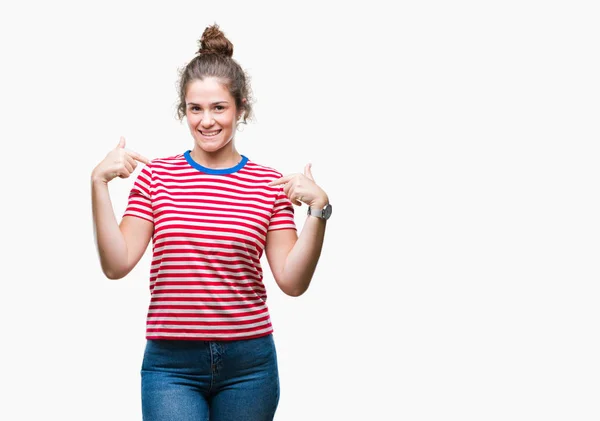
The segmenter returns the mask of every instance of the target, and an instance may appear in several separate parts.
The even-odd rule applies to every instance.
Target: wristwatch
[[[332,208],[331,204],[327,204],[323,209],[314,209],[309,206],[308,208],[307,215],[312,216],[313,216],[326,220],[330,218],[332,212]]]

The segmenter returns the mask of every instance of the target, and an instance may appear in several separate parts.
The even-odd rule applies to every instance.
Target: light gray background
[[[277,289],[265,261],[267,289],[279,356],[282,393],[276,420],[597,420],[600,416],[599,270],[598,115],[600,106],[599,17],[593,1],[401,2],[392,8],[377,0],[353,5],[343,2],[172,2],[161,8],[142,2],[32,2],[0,9],[2,146],[1,187],[2,254],[0,280],[2,420],[141,420],[139,372],[144,344],[144,325],[148,301],[149,251],[126,279],[111,282],[102,276],[92,238],[89,173],[125,135],[128,147],[152,158],[180,153],[194,146],[186,126],[175,119],[177,69],[191,60],[203,29],[216,21],[235,45],[234,56],[251,75],[258,119],[238,134],[237,149],[253,160],[293,174],[312,161],[315,181],[327,191],[334,207],[321,259],[308,293],[294,300]],[[110,182],[114,209],[121,218],[132,178]],[[302,226],[306,206],[295,211],[299,230]]]

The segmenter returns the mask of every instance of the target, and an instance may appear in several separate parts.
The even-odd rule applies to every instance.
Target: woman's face
[[[215,152],[227,145],[234,137],[238,119],[240,115],[237,111],[234,99],[225,85],[221,83],[219,79],[213,77],[209,77],[202,80],[195,80],[188,85],[185,98],[186,108],[186,117],[190,131],[195,140],[196,145],[206,152]]]

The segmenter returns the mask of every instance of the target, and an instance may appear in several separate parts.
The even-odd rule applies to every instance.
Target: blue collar
[[[191,155],[191,151],[189,150],[184,153],[185,160],[193,167],[202,172],[209,174],[217,175],[222,174],[229,174],[234,173],[238,171],[243,168],[248,161],[247,157],[243,155],[241,161],[236,165],[234,167],[222,169],[213,169],[205,167],[194,161]]]

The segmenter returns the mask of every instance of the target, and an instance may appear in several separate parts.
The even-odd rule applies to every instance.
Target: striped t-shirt
[[[267,297],[260,260],[265,247],[267,231],[282,229],[296,229],[293,205],[284,193],[282,186],[266,186],[271,181],[283,175],[271,168],[254,163],[244,156],[236,166],[226,169],[209,169],[195,162],[188,151],[183,154],[154,160],[139,173],[130,194],[124,216],[135,216],[151,221],[154,225],[150,279],[150,302],[146,326],[146,339],[239,340],[269,335],[273,330],[266,302]]]

